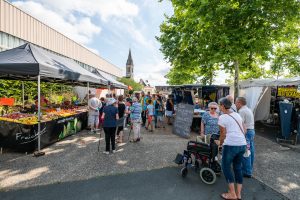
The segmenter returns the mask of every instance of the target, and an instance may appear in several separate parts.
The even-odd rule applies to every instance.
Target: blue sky
[[[161,3],[156,0],[13,0],[12,3],[21,9],[55,29],[98,54],[105,59],[124,70],[125,76],[125,67],[129,49],[131,48],[134,65],[135,80],[141,78],[148,80],[151,85],[163,85],[167,82],[164,76],[168,71],[171,66],[163,60],[163,56],[159,50],[160,44],[156,41],[155,36],[159,35],[159,26],[164,19],[163,14],[171,15],[173,11],[171,4],[168,0],[165,0]]]

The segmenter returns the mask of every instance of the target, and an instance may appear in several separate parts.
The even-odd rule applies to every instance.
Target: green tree
[[[209,80],[214,77],[215,69],[211,66],[218,66],[222,69],[234,75],[235,95],[238,95],[238,89],[239,75],[247,71],[257,76],[261,76],[263,70],[257,66],[263,62],[275,60],[274,47],[279,44],[289,44],[295,40],[296,33],[299,33],[299,20],[300,2],[297,0],[253,0],[249,1],[241,0],[190,0],[186,1],[178,0],[171,0],[174,10],[174,14],[170,17],[166,16],[165,21],[160,25],[161,35],[157,38],[161,44],[161,50],[164,55],[166,60],[170,62],[173,67],[167,77],[170,78],[169,82],[177,81],[177,74],[184,74],[184,79],[191,81],[197,81],[197,76],[201,74],[203,78]],[[210,70],[210,73],[203,73]]]
[[[136,82],[132,79],[124,77],[121,78],[117,81],[121,82],[126,85],[131,87],[133,89],[128,91],[130,92],[128,93],[132,93],[134,91],[139,91],[143,89],[143,86],[140,84]]]
[[[12,97],[16,99],[16,102],[20,104],[22,101],[22,81],[14,80],[0,80],[0,97]],[[72,92],[73,90],[72,86],[63,85],[63,84],[41,82],[41,91],[44,95],[48,97],[52,94],[63,94],[68,92]],[[37,82],[35,81],[24,81],[24,94],[29,98],[27,99],[33,100],[36,95],[37,97],[37,91],[38,93],[37,86]]]

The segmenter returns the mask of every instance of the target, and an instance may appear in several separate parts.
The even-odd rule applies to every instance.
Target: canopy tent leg
[[[89,82],[87,82],[87,102],[89,99]]]
[[[24,110],[25,104],[24,101],[25,103],[24,94],[24,81],[22,81],[22,105]]]
[[[34,152],[34,156],[36,156],[36,157],[45,155],[45,153],[40,151],[41,147],[40,146],[41,140],[40,142],[41,128],[41,96],[40,81],[40,75],[38,75],[38,151]]]
[[[108,93],[111,98],[110,94],[111,96],[111,85],[112,84],[108,83]]]

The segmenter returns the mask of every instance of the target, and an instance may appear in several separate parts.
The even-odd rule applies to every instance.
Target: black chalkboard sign
[[[173,133],[180,136],[185,138],[189,138],[190,136],[191,127],[193,119],[194,110],[194,106],[193,105],[180,103],[177,106],[175,121],[173,127]]]

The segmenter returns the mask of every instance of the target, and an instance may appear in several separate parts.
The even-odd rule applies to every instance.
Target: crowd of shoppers
[[[88,101],[89,109],[89,118],[88,123],[91,130],[90,133],[95,134],[98,128],[104,128],[106,148],[103,154],[116,153],[116,147],[115,143],[124,143],[124,135],[123,131],[128,127],[133,131],[133,136],[130,142],[137,142],[141,141],[141,127],[145,127],[149,132],[153,132],[157,128],[165,128],[164,118],[165,112],[165,103],[160,95],[147,93],[141,92],[141,95],[127,95],[125,99],[123,95],[118,96],[114,95],[109,95],[105,98],[96,98],[94,93],[90,92]],[[170,119],[174,113],[174,105],[171,98],[169,98],[167,104],[168,109],[171,109],[171,114],[168,115],[168,123],[171,124]]]
[[[240,199],[243,181],[243,177],[252,178],[255,151],[254,144],[254,136],[255,136],[253,112],[247,107],[247,103],[244,97],[237,97],[234,104],[233,96],[227,96],[220,99],[219,103],[211,102],[208,105],[208,111],[202,115],[200,133],[200,137],[204,137],[209,134],[218,146],[222,148],[222,169],[228,185],[228,192],[221,194],[222,198],[227,199]],[[159,95],[147,93],[142,92],[140,96],[127,96],[125,99],[123,96],[97,99],[94,94],[90,93],[89,106],[89,123],[92,131],[94,133],[99,123],[104,128],[106,145],[105,154],[116,152],[115,143],[124,141],[123,134],[124,127],[125,129],[128,123],[133,132],[133,136],[130,142],[137,142],[141,141],[141,126],[152,132],[157,128],[165,128],[164,116],[166,116],[168,125],[172,125],[171,119],[175,112],[173,99],[170,95],[166,101]],[[119,118],[125,122],[117,126]],[[117,133],[117,141],[115,140]]]

